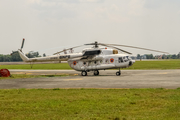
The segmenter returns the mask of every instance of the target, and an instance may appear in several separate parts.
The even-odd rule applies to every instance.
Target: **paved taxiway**
[[[62,74],[75,74],[78,76],[60,77],[55,77],[39,78],[17,79],[0,80],[0,89],[5,89],[26,88],[165,88],[174,89],[180,87],[180,70],[123,70],[121,71],[122,75],[120,76],[116,76],[115,74],[117,70],[113,70],[101,71],[99,76],[93,76],[93,72],[87,74],[89,75],[85,77],[79,75],[81,73],[73,70],[10,70],[12,74],[36,74],[43,75],[52,74],[50,75],[57,74],[55,75]]]

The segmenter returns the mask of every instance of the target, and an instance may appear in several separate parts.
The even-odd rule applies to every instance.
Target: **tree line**
[[[153,54],[147,54],[143,55],[137,54],[136,59],[180,59],[180,51],[178,54],[174,54],[164,55],[166,54],[161,55],[157,55],[153,56]]]

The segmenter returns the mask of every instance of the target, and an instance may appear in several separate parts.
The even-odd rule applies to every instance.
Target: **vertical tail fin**
[[[26,56],[25,55],[21,50],[18,50],[18,52],[20,56],[24,62],[29,62],[29,58]]]

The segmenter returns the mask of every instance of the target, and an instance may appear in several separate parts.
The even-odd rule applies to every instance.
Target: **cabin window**
[[[107,59],[105,61],[107,64],[109,60]]]
[[[85,65],[86,65],[86,62],[82,63]]]
[[[98,55],[101,53],[101,50],[95,50],[93,51],[86,51],[83,56]]]
[[[98,63],[96,62],[98,61],[94,61],[94,64]]]
[[[119,57],[119,63],[123,63],[124,62],[122,58],[123,57]]]

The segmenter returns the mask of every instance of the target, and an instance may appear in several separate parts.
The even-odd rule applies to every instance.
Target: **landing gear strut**
[[[87,76],[87,72],[86,71],[82,71],[81,74],[83,76]]]
[[[99,75],[99,71],[97,70],[95,70],[94,73],[95,76]]]
[[[116,72],[116,75],[119,76],[121,75],[120,67],[118,72]]]

